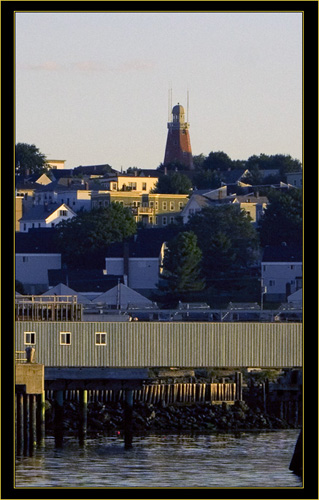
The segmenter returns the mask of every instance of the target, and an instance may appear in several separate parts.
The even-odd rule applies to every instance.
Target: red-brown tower
[[[172,112],[172,121],[167,124],[168,128],[168,132],[166,146],[164,161],[164,166],[172,162],[178,162],[184,165],[189,169],[194,169],[190,139],[189,130],[189,123],[185,121],[185,112],[183,106],[178,103],[178,104],[173,107]]]

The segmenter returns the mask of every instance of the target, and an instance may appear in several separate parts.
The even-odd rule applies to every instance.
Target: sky
[[[49,160],[66,160],[65,168],[89,165],[109,164],[115,169],[124,171],[129,167],[155,169],[164,161],[171,88],[173,106],[179,102],[187,110],[187,92],[189,96],[188,118],[190,125],[190,137],[193,155],[207,155],[212,151],[223,151],[233,160],[244,160],[253,155],[285,154],[302,161],[302,14],[298,12],[224,12],[151,12],[19,12],[15,15],[15,141],[36,145]]]

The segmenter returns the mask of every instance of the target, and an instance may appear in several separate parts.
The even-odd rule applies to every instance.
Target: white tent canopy
[[[81,294],[75,291],[64,284],[60,283],[54,287],[51,288],[47,291],[42,294],[42,295],[51,296],[55,295],[57,296],[62,295],[77,296],[77,302],[83,304],[91,304],[91,301],[85,297]]]
[[[134,290],[121,283],[104,293],[99,296],[92,301],[94,303],[106,304],[110,306],[114,306],[119,307],[122,309],[127,308],[129,304],[138,304],[142,306],[152,305],[152,301],[148,299]]]
[[[288,296],[287,301],[288,299],[288,303],[302,303],[302,289],[298,289],[297,291]]]

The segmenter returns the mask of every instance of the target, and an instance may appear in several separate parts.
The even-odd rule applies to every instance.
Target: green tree
[[[41,174],[49,171],[49,167],[47,164],[46,158],[34,144],[30,145],[25,143],[17,143],[15,147],[15,168],[16,174],[21,175]]]
[[[201,264],[202,253],[197,244],[197,236],[192,232],[181,232],[168,243],[164,254],[163,271],[163,276],[167,282],[167,289],[170,294],[178,294],[195,291],[199,291],[203,289],[205,285],[204,279],[200,277],[201,271]]]
[[[224,171],[230,169],[228,168],[233,168],[233,166],[231,158],[225,153],[221,151],[215,152],[211,151],[209,154],[206,158],[203,163],[203,168],[206,170],[217,170]]]
[[[113,203],[108,207],[80,213],[75,217],[68,221],[64,221],[57,225],[57,238],[63,257],[64,262],[71,268],[82,267],[96,267],[96,259],[104,259],[105,249],[112,243],[122,241],[137,232],[136,223],[130,210],[117,203]]]
[[[152,191],[153,193],[172,194],[189,194],[192,188],[192,183],[186,175],[176,172],[166,175],[160,176],[156,185]]]
[[[302,242],[302,217],[303,211],[302,194],[302,190],[296,189],[291,189],[284,193],[272,189],[268,194],[269,203],[259,225],[260,239],[262,246],[269,245],[278,245],[284,242],[297,244]]]
[[[279,170],[280,181],[286,182],[286,174],[290,172],[297,172],[301,171],[301,164],[299,160],[293,158],[289,155],[278,154],[274,155],[270,155],[260,154],[259,156],[255,155],[249,157],[246,163],[246,168],[250,170],[256,167],[261,170]]]
[[[257,231],[253,227],[247,214],[236,205],[224,205],[213,207],[206,207],[200,212],[192,215],[186,226],[187,230],[193,231],[197,236],[198,240],[198,244],[203,254],[203,262],[202,266],[207,278],[212,278],[227,268],[227,270],[238,269],[249,266],[256,258],[259,247],[259,239]],[[217,265],[218,259],[221,267]],[[228,268],[226,265],[228,261]]]
[[[230,237],[223,232],[219,231],[209,238],[209,251],[206,252],[206,256],[205,263],[206,274],[211,277],[215,276],[220,273],[223,273],[231,269],[236,259],[236,252],[234,248]]]
[[[206,158],[204,154],[201,153],[201,154],[193,156],[193,161],[194,169],[197,170],[201,170],[203,169],[203,165]]]
[[[206,171],[200,171],[194,175],[193,180],[193,184],[194,188],[199,189],[216,189],[220,187],[221,185],[221,180],[219,172],[212,170],[208,170]]]
[[[263,176],[261,170],[256,166],[252,166],[250,170],[248,171],[250,172],[245,178],[245,183],[253,185],[258,185],[263,184]]]

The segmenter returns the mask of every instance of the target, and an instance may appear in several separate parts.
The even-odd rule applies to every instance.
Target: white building
[[[36,205],[31,208],[23,215],[19,221],[20,227],[20,232],[27,232],[31,229],[36,228],[51,228],[55,227],[58,223],[62,221],[71,219],[76,216],[76,213],[65,204],[51,203],[53,204]]]
[[[262,285],[266,287],[265,294],[265,300],[271,302],[286,302],[288,297],[295,292],[302,288],[302,276],[303,272],[302,259],[302,250],[300,245],[289,246],[284,243],[278,247],[270,246],[265,248],[261,264],[261,271]]]
[[[54,235],[50,229],[39,230],[33,230],[25,233],[17,232],[15,239],[15,279],[23,284],[25,294],[40,294],[47,290],[49,285],[48,269],[61,269],[61,254],[56,247]]]

